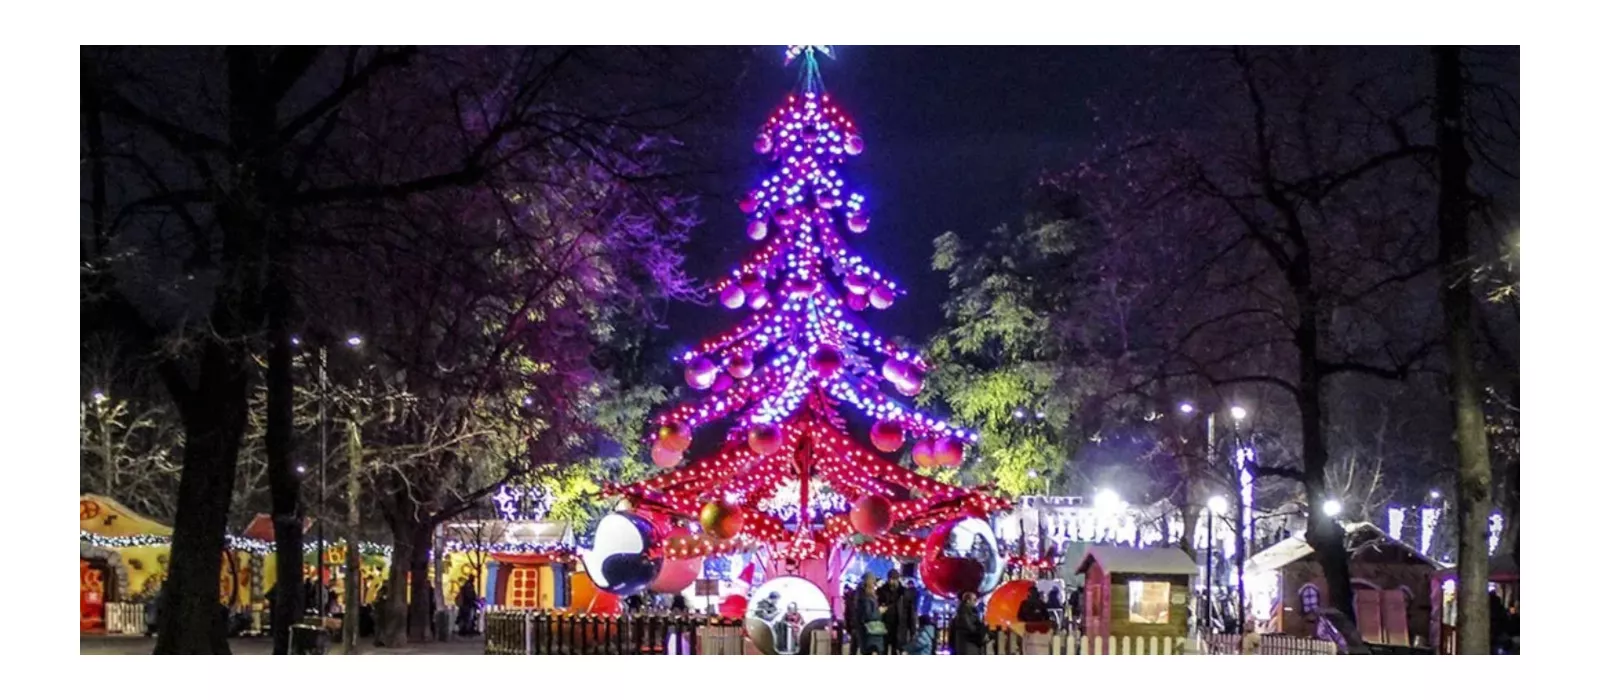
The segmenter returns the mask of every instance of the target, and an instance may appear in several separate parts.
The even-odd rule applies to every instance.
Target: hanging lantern
[[[719,501],[709,501],[701,509],[699,519],[703,531],[713,537],[724,540],[733,538],[741,531],[743,522],[743,510],[738,506],[723,503]]]
[[[670,450],[681,452],[687,449],[691,443],[692,439],[691,429],[684,422],[673,422],[661,426],[657,432],[657,444],[661,445]]]
[[[862,311],[869,305],[869,301],[865,295],[854,293],[847,293],[846,303],[849,308],[854,311]]]
[[[671,449],[659,443],[652,447],[651,454],[652,462],[656,465],[663,468],[669,468],[677,466],[682,460],[683,455],[681,451]]]
[[[749,355],[742,354],[730,359],[727,366],[727,373],[737,379],[743,379],[749,376],[753,370],[753,361]]]
[[[870,222],[869,217],[863,212],[857,211],[849,214],[847,218],[847,225],[850,231],[858,234],[863,233],[867,230]]]
[[[750,222],[747,227],[747,234],[750,239],[754,241],[760,241],[764,240],[768,232],[768,223],[763,219],[755,219]]]
[[[737,309],[743,306],[746,301],[746,294],[744,290],[737,285],[729,285],[720,292],[720,301],[728,309]]]
[[[879,537],[887,531],[891,524],[891,502],[883,496],[876,494],[868,494],[859,498],[852,504],[850,512],[850,522],[858,533],[871,537]]]
[[[699,357],[689,362],[685,370],[685,380],[691,387],[702,390],[709,388],[714,381],[718,372],[716,366],[708,359],[704,357]]]
[[[875,422],[870,431],[870,440],[877,449],[884,452],[893,452],[901,448],[904,442],[904,429],[898,421],[888,420]]]
[[[893,304],[894,298],[894,292],[886,285],[878,285],[872,289],[869,296],[869,300],[872,306],[878,309],[887,309]]]
[[[739,208],[746,214],[751,214],[756,210],[759,200],[756,193],[749,193],[742,197],[739,202]]]
[[[830,378],[842,368],[843,358],[840,352],[835,347],[823,346],[810,356],[808,363],[809,367],[823,378]]]
[[[853,156],[858,155],[864,151],[864,140],[860,135],[852,133],[845,138],[844,145],[844,149],[846,153]]]
[[[756,153],[763,154],[767,154],[771,152],[774,144],[770,135],[762,131],[757,137],[753,145]]]
[[[750,447],[760,455],[772,455],[781,449],[783,442],[783,435],[779,426],[770,424],[758,424],[751,427],[747,440]]]
[[[844,284],[847,290],[855,294],[864,294],[868,293],[872,286],[871,281],[864,275],[857,273],[849,273],[844,278]]]
[[[912,451],[913,461],[917,466],[927,468],[937,466],[938,460],[935,453],[933,440],[927,439],[923,439],[917,441],[913,446]]]
[[[938,464],[948,466],[958,466],[964,458],[964,445],[954,438],[946,436],[938,438],[933,445],[934,456]]]

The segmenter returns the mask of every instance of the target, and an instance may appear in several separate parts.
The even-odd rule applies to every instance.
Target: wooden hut
[[[463,554],[462,573],[446,584],[447,590],[454,591],[467,572],[483,571],[478,580],[482,594],[489,604],[520,608],[558,609],[576,605],[573,576],[575,539],[569,523],[555,521],[484,521],[460,526],[451,534],[466,543],[501,550],[488,555],[486,562],[480,553],[473,555],[471,564]],[[472,531],[470,538],[461,533]]]
[[[1083,622],[1086,636],[1115,637],[1183,637],[1187,635],[1190,585],[1198,567],[1189,555],[1176,548],[1139,548],[1097,545],[1089,547],[1073,571],[1084,575]]]
[[[1442,565],[1405,543],[1391,537],[1370,522],[1344,524],[1356,615],[1356,625],[1366,643],[1408,647],[1427,634],[1430,606],[1423,592],[1429,590],[1430,578]],[[1327,604],[1327,585],[1323,570],[1302,532],[1255,554],[1246,564],[1246,589],[1250,599],[1250,615],[1262,632],[1304,637],[1316,636],[1319,610]]]
[[[1457,603],[1456,590],[1459,572],[1453,567],[1439,570],[1433,574],[1430,589],[1431,608],[1430,623],[1430,641],[1439,654],[1455,654],[1455,646]],[[1516,616],[1520,609],[1520,566],[1510,554],[1500,554],[1491,558],[1489,564],[1490,592],[1496,596],[1508,616]]]

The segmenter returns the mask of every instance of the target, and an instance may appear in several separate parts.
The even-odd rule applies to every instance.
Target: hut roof
[[[267,514],[257,513],[242,532],[242,537],[269,542],[275,542],[275,532],[271,515]],[[310,532],[314,522],[313,518],[303,518],[303,533]]]
[[[85,493],[80,496],[80,530],[104,537],[127,537],[143,535],[158,536],[171,536],[172,528],[141,515],[110,497],[91,493]]]
[[[1369,522],[1344,523],[1346,548],[1352,557],[1366,550],[1387,546],[1400,548],[1411,556],[1428,564],[1436,569],[1443,568],[1442,564],[1403,542],[1388,536],[1382,529]],[[1245,567],[1247,573],[1271,572],[1312,555],[1314,550],[1301,533],[1281,541],[1259,552],[1248,560]]]
[[[1198,566],[1191,557],[1180,549],[1160,547],[1139,548],[1103,545],[1096,545],[1088,548],[1073,570],[1076,574],[1085,572],[1092,561],[1097,561],[1108,574],[1121,573],[1132,573],[1178,575],[1194,575]]]

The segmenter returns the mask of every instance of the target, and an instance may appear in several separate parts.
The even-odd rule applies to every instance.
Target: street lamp
[[[1094,507],[1103,512],[1113,512],[1121,509],[1126,505],[1114,490],[1107,488],[1103,488],[1097,492],[1094,498]]]
[[[1324,514],[1331,518],[1336,517],[1342,512],[1342,505],[1339,500],[1330,498],[1322,503],[1322,510]]]
[[[1230,416],[1236,421],[1241,421],[1245,419],[1248,414],[1246,409],[1240,406],[1234,406],[1230,408]]]
[[[1438,500],[1441,496],[1440,490],[1434,489],[1429,491],[1429,498],[1432,500]]]
[[[317,542],[317,579],[315,588],[317,592],[316,609],[319,615],[326,609],[327,597],[325,552],[326,553],[325,521],[326,517],[327,465],[327,397],[329,387],[327,345],[318,345],[318,416],[319,438],[319,487],[316,530]],[[359,349],[364,341],[359,334],[349,333],[343,343],[351,349]],[[298,347],[300,338],[293,336],[290,341]],[[346,546],[353,550],[353,543]],[[303,472],[303,466],[296,470]]]
[[[1185,402],[1180,403],[1179,408],[1180,412],[1187,414],[1191,414],[1195,412],[1195,406],[1190,402],[1185,401]]]

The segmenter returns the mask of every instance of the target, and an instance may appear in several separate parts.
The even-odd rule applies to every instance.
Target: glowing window
[[[1129,618],[1131,622],[1141,624],[1164,624],[1169,623],[1171,590],[1171,584],[1168,582],[1135,580],[1128,583],[1129,605]]]

